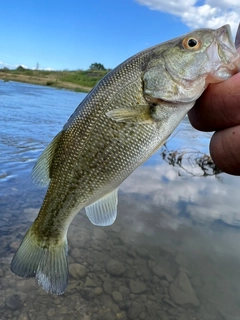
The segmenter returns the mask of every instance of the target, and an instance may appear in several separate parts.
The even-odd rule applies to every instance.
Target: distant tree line
[[[105,71],[106,70],[103,64],[99,63],[92,63],[89,68],[91,70],[100,70]]]

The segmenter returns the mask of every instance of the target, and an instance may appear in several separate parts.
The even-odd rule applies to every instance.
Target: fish
[[[210,83],[217,83],[227,79],[239,71],[240,59],[232,40],[230,27],[225,25],[217,29],[199,29],[142,51],[131,57],[111,71],[94,87],[77,108],[60,131],[39,157],[32,171],[33,182],[40,186],[49,186],[37,217],[26,233],[11,263],[12,273],[25,278],[35,277],[40,285],[46,292],[59,295],[64,293],[68,283],[67,233],[69,225],[78,212],[84,208],[90,221],[96,226],[108,226],[114,223],[117,216],[118,194],[118,187],[136,168],[142,164],[165,143],[168,138]]]

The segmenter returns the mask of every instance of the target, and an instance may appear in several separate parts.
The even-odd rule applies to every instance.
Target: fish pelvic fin
[[[39,240],[34,233],[31,228],[27,232],[19,248],[15,254],[11,263],[11,268],[12,272],[19,276],[26,278],[34,277],[38,280],[38,284],[48,293],[59,295],[63,294],[67,285],[68,279],[67,242],[66,236],[60,241],[48,242]]]

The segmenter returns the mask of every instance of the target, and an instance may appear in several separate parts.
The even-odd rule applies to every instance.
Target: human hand
[[[240,72],[227,80],[218,84],[209,85],[209,86],[198,100],[188,115],[190,121],[194,128],[203,131],[216,131],[211,139],[210,146],[210,153],[213,160],[219,169],[227,173],[234,175],[240,175]]]

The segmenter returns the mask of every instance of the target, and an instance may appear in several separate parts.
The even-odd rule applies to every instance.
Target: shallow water
[[[54,136],[59,131],[85,94],[26,84],[0,81],[0,104],[1,108],[0,127],[0,233],[1,240],[0,253],[0,319],[28,320],[63,319],[104,320],[126,319],[151,320],[239,320],[240,308],[240,215],[239,178],[222,174],[214,175],[211,164],[200,167],[197,163],[208,150],[209,134],[193,131],[186,118],[174,133],[164,148],[158,152],[147,162],[133,173],[120,187],[118,214],[117,220],[112,227],[95,227],[87,220],[84,210],[75,218],[69,230],[69,257],[70,269],[69,282],[66,292],[61,296],[53,296],[45,293],[37,284],[34,279],[21,279],[10,272],[10,262],[24,234],[38,213],[46,190],[35,186],[31,181],[31,170],[37,158]]]

